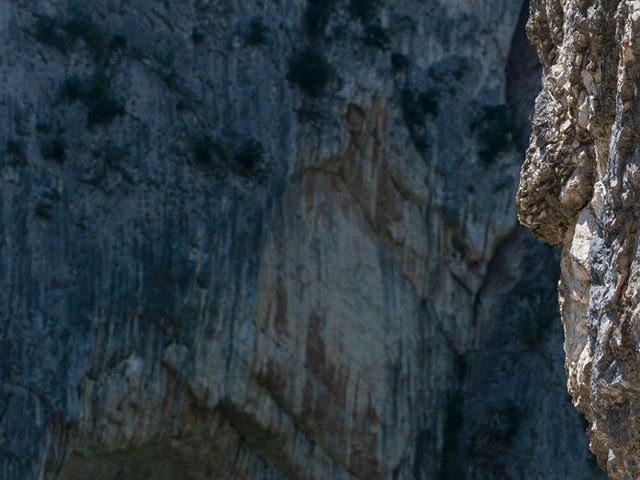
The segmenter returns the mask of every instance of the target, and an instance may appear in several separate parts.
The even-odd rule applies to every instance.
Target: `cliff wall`
[[[565,334],[566,365],[569,391],[577,408],[589,421],[590,447],[612,479],[640,478],[639,435],[636,419],[639,406],[638,387],[638,274],[637,230],[638,160],[637,95],[640,6],[636,1],[536,1],[532,3],[529,34],[536,46],[544,67],[543,89],[536,103],[531,142],[521,176],[518,203],[520,221],[542,239],[562,247],[559,293]]]
[[[91,2],[0,0],[0,438],[1,479],[316,479],[601,478],[586,450],[582,423],[567,401],[555,293],[557,255],[516,226],[514,194],[540,69],[523,33],[527,7],[511,0],[388,1],[203,1],[96,0]]]

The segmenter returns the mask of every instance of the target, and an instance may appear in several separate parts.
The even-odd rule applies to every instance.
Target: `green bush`
[[[368,25],[365,27],[363,40],[366,45],[383,50],[387,49],[390,41],[388,36],[385,31],[381,26],[376,24],[377,25]]]
[[[254,17],[251,21],[249,27],[249,32],[247,38],[247,42],[249,45],[258,46],[263,45],[267,43],[267,35],[269,30],[267,27],[259,17]]]
[[[191,40],[192,40],[194,44],[199,45],[203,43],[205,39],[205,35],[199,30],[195,28],[193,28],[191,36]]]
[[[60,193],[52,189],[48,189],[40,193],[38,201],[34,208],[34,212],[36,216],[44,220],[51,220],[53,212],[54,203],[60,200]]]
[[[87,48],[100,57],[105,53],[107,46],[106,36],[102,29],[95,24],[89,16],[77,12],[64,26],[64,30],[73,41],[80,39],[84,41]]]
[[[335,2],[334,0],[309,0],[309,3],[304,15],[304,22],[306,30],[309,36],[313,38],[316,38],[323,35]]]
[[[35,36],[37,40],[62,52],[66,53],[76,45],[77,40],[82,40],[87,49],[92,53],[97,60],[102,60],[113,50],[122,49],[126,44],[126,38],[121,35],[115,35],[109,38],[106,32],[87,15],[76,11],[66,22],[60,18],[44,16],[37,20],[35,26]]]
[[[124,106],[122,102],[116,98],[110,95],[104,95],[97,98],[90,104],[88,112],[87,121],[88,126],[91,127],[98,125],[107,124],[111,123],[115,117],[123,115],[125,112]]]
[[[86,95],[86,90],[83,79],[77,75],[72,75],[64,80],[61,91],[62,97],[72,101],[79,100]]]
[[[416,149],[422,153],[426,151],[428,145],[423,130],[428,115],[435,116],[438,114],[438,98],[437,91],[433,89],[423,92],[416,90],[404,89],[401,94],[401,106],[403,115],[403,119]]]
[[[289,72],[287,77],[290,82],[298,86],[307,95],[313,97],[317,97],[321,96],[331,77],[331,67],[324,57],[321,52],[311,47],[309,47],[297,53],[289,60]]]
[[[53,206],[52,204],[45,201],[39,201],[34,208],[34,212],[36,216],[42,219],[47,220],[51,220],[52,216],[52,212]]]
[[[88,109],[87,118],[87,126],[92,127],[98,125],[110,123],[115,117],[125,114],[124,103],[113,95],[111,91],[111,81],[108,75],[102,71],[98,71],[88,78],[84,79],[76,75],[70,77],[65,80],[62,87],[62,97],[72,101],[79,101],[85,105]]]
[[[41,143],[40,147],[40,151],[42,155],[45,159],[53,160],[59,163],[63,163],[66,157],[66,145],[61,135],[56,135],[55,137],[47,140]]]
[[[115,50],[123,50],[127,47],[128,43],[127,39],[124,35],[120,34],[114,34],[111,38],[109,45],[110,49]]]
[[[438,112],[438,96],[436,90],[432,89],[424,92],[408,89],[404,89],[401,94],[401,104],[405,123],[410,129],[423,126],[427,115],[437,116]]]
[[[27,156],[26,155],[26,150],[24,142],[21,140],[12,139],[6,142],[5,150],[6,154],[12,159],[12,164],[17,165],[26,163]]]
[[[391,66],[394,73],[399,73],[403,71],[406,71],[409,65],[409,61],[407,56],[399,53],[395,52],[391,54]]]
[[[37,19],[35,26],[35,38],[40,42],[58,50],[63,53],[67,52],[71,46],[71,42],[59,21],[53,17],[44,16]]]
[[[426,115],[437,116],[439,112],[438,99],[438,91],[432,88],[424,92],[420,92],[418,95],[418,102],[422,111]]]
[[[213,141],[208,135],[200,133],[194,136],[189,143],[194,160],[200,164],[205,165],[210,165],[215,162],[215,158],[225,159],[226,155],[224,149],[221,145]]]
[[[491,163],[502,153],[508,150],[512,144],[512,128],[510,108],[506,105],[498,105],[496,106],[486,106],[481,109],[481,112],[471,126],[472,131],[477,131],[478,152],[479,158],[486,163]]]
[[[264,152],[263,146],[257,141],[252,139],[244,142],[237,150],[235,154],[235,158],[239,165],[245,169],[245,170],[252,171],[262,163]]]
[[[364,23],[368,22],[374,18],[377,14],[380,4],[380,0],[350,0],[349,7],[349,12],[351,16],[355,19],[359,20]]]

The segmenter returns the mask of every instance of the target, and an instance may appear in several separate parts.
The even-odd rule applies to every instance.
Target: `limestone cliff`
[[[359,0],[187,0],[180,2],[140,0],[0,0],[0,479],[497,479],[601,478],[583,443],[583,424],[566,400],[555,290],[557,255],[517,227],[513,201],[540,70],[523,34],[527,6],[512,0],[369,1]],[[552,243],[560,243],[584,202],[581,180],[566,196],[572,215],[548,212]],[[569,281],[565,270],[580,264],[564,253],[565,288],[581,289],[588,275]],[[604,128],[616,102],[604,94],[597,115]],[[534,17],[532,31],[540,31],[549,15],[562,14],[561,7]],[[605,14],[595,31],[605,39],[613,30]],[[550,54],[539,40],[547,66],[545,93],[550,96]],[[554,24],[548,41],[562,42]],[[564,302],[565,314],[581,307]],[[602,66],[603,78],[616,72]]]
[[[565,349],[569,391],[576,406],[588,419],[591,448],[612,479],[640,479],[640,431],[636,421],[640,407],[638,304],[638,187],[640,183],[638,164],[638,99],[640,3],[636,1],[538,1],[532,2],[529,36],[535,43],[544,67],[543,89],[536,103],[531,142],[521,176],[518,203],[520,221],[546,242],[562,246],[559,292],[565,335]]]

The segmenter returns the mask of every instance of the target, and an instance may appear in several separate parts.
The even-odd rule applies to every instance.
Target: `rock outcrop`
[[[531,142],[521,176],[518,202],[519,220],[545,241],[562,247],[559,293],[565,336],[565,349],[569,391],[577,408],[589,421],[590,447],[611,479],[640,479],[640,429],[636,422],[640,405],[640,375],[638,313],[639,268],[637,247],[639,166],[638,153],[638,106],[637,84],[640,71],[640,3],[636,1],[539,1],[532,2],[529,36],[536,46],[544,67],[543,89],[536,103]]]
[[[314,0],[66,1],[0,0],[0,478],[5,479],[468,479],[601,478],[587,452],[578,415],[567,406],[555,292],[557,255],[516,226],[514,199],[532,101],[538,89],[539,66],[523,35],[527,8],[515,0],[402,1]],[[583,259],[597,215],[584,221],[571,254],[565,249],[563,287],[583,296],[564,303],[565,315],[580,315],[590,274]],[[577,175],[572,188],[546,210],[548,226],[535,231],[558,245],[592,192]],[[604,95],[596,113],[604,133],[615,102]],[[576,324],[571,347],[579,358],[590,327]],[[611,27],[605,14],[598,23],[603,59]],[[536,2],[532,32],[541,31],[545,21]],[[574,395],[588,396],[570,365]],[[593,152],[586,143],[574,159],[577,164]],[[542,95],[537,120],[550,107]],[[579,269],[580,277],[567,277],[567,268]],[[625,380],[610,391],[634,387]],[[549,52],[541,45],[549,75]],[[602,77],[616,74],[602,66]]]

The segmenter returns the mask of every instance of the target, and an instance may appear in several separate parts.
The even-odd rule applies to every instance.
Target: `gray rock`
[[[581,421],[565,402],[559,327],[553,291],[557,260],[554,250],[533,241],[516,223],[514,197],[531,102],[538,88],[539,68],[523,37],[521,3],[506,0],[410,1],[373,3],[338,0],[327,13],[303,0],[261,1],[196,0],[181,2],[122,1],[0,0],[0,401],[0,479],[309,479],[600,478],[583,446]],[[566,198],[580,198],[580,188]]]
[[[637,298],[636,210],[637,160],[635,130],[638,41],[637,33],[640,11],[636,1],[596,2],[590,6],[577,0],[563,3],[542,1],[532,3],[529,35],[535,43],[544,66],[543,89],[536,103],[531,143],[521,176],[518,203],[519,220],[545,241],[562,246],[559,292],[565,336],[565,359],[569,391],[578,410],[584,414],[589,423],[590,448],[611,479],[640,479],[639,446],[640,438],[635,420],[639,407],[638,384]]]

